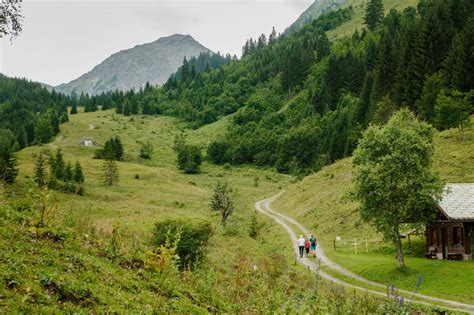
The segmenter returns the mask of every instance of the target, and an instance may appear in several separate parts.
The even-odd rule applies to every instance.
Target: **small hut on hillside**
[[[438,212],[436,220],[430,223],[426,228],[427,250],[427,257],[441,259],[450,259],[465,260],[472,259],[472,249],[474,241],[474,184],[447,184],[441,200],[438,204]]]
[[[83,139],[78,142],[79,147],[80,146],[91,147],[97,146],[97,143],[92,139]]]

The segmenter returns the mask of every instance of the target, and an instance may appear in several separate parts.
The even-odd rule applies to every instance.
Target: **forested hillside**
[[[51,138],[59,132],[59,125],[64,122],[68,121],[67,110],[67,106],[72,104],[73,100],[69,97],[55,92],[48,92],[47,89],[40,84],[22,79],[15,79],[4,76],[0,76],[0,128],[10,130],[13,134],[18,145],[18,149],[37,143],[45,143],[49,142]]]
[[[209,146],[208,157],[216,163],[252,163],[277,167],[279,171],[297,173],[316,169],[351,153],[362,130],[370,123],[384,123],[398,108],[407,107],[424,119],[442,129],[457,123],[451,110],[444,110],[455,103],[463,103],[463,118],[471,109],[472,98],[466,94],[473,88],[473,73],[472,54],[474,27],[473,3],[467,0],[453,1],[420,1],[417,8],[410,7],[401,12],[394,11],[384,12],[382,7],[368,6],[365,18],[365,29],[341,40],[331,43],[325,33],[349,20],[354,13],[351,7],[327,13],[293,34],[279,37],[274,33],[246,43],[242,60],[231,62],[218,69],[186,78],[160,88],[150,89],[137,97],[136,113],[140,111],[140,104],[152,103],[158,109],[153,113],[162,113],[182,118],[195,127],[210,123],[237,111],[226,135]],[[437,101],[439,95],[443,95],[443,101]],[[438,112],[434,106],[440,103]]]

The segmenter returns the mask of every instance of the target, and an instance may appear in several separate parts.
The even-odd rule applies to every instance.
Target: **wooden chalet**
[[[438,204],[438,210],[437,219],[428,225],[426,229],[427,249],[427,258],[467,260],[472,259],[472,249],[474,241],[474,184],[447,184],[441,200]]]

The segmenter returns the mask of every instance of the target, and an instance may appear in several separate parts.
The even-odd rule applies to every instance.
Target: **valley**
[[[243,43],[241,57],[213,52],[189,35],[175,34],[116,53],[72,82],[54,86],[0,75],[0,313],[59,313],[268,314],[393,314],[474,313],[474,261],[472,255],[474,224],[474,65],[470,59],[474,42],[474,4],[468,0],[368,0],[315,1],[282,33],[264,33]],[[184,18],[197,27],[203,15],[191,16],[183,10],[164,9],[171,19]],[[19,36],[21,27],[12,32],[1,24],[15,23],[15,3],[8,18],[0,19],[0,36]],[[157,12],[142,12],[144,21]],[[182,29],[175,22],[169,29]]]

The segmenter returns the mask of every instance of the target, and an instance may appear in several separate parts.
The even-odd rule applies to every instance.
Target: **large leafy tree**
[[[433,203],[439,197],[442,190],[442,186],[432,167],[434,147],[433,143],[434,129],[430,125],[418,121],[410,111],[404,109],[396,113],[385,126],[370,126],[365,132],[354,153],[353,165],[354,181],[352,196],[354,200],[360,203],[358,210],[363,220],[373,225],[387,240],[391,240],[397,248],[397,256],[399,267],[405,267],[400,230],[404,223],[427,223],[435,214]]]

